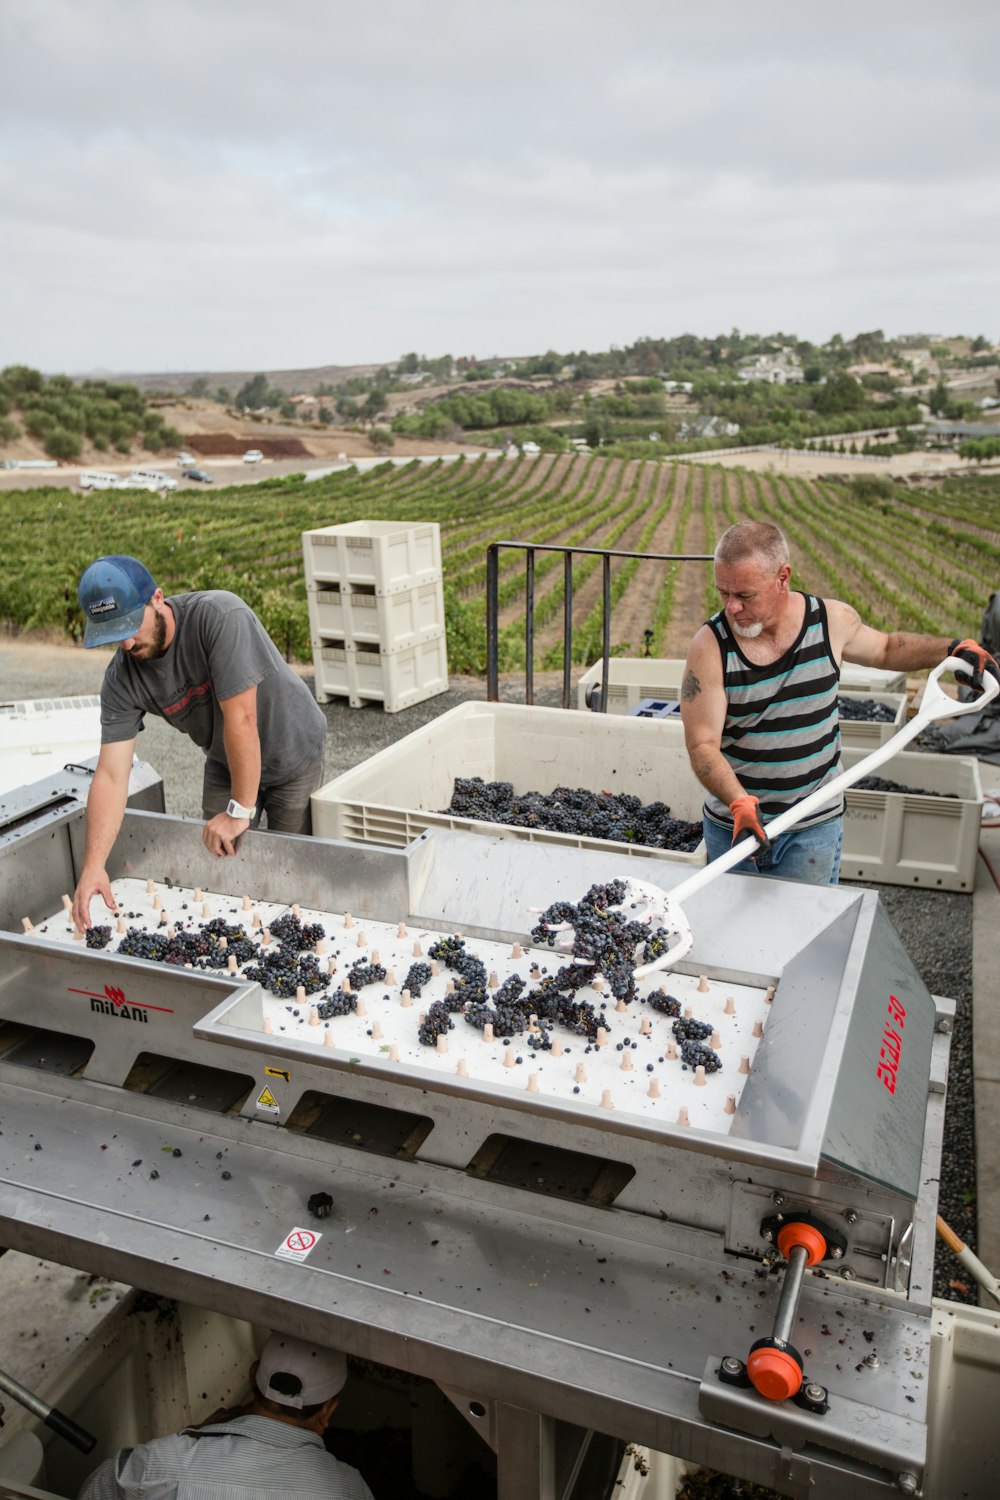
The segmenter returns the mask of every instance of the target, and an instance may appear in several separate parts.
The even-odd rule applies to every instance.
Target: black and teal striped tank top
[[[747,793],[758,797],[765,823],[838,775],[840,755],[838,708],[839,667],[831,649],[824,600],[806,594],[804,622],[798,637],[780,659],[765,666],[752,663],[744,654],[722,610],[707,622],[717,638],[721,653],[728,708],[720,748]],[[843,812],[843,798],[838,796],[803,822],[803,827],[822,822]],[[733,821],[726,806],[709,793],[705,805],[706,814],[715,821],[731,827]]]

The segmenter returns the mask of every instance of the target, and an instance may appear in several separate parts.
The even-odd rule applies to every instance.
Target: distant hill
[[[189,391],[193,382],[200,379],[206,381],[211,391],[223,386],[233,392],[260,373],[265,374],[270,386],[289,394],[312,392],[318,384],[337,385],[354,378],[371,379],[383,366],[377,364],[330,366],[284,370],[248,369],[237,371],[195,371],[162,373],[100,372],[99,378],[132,384],[145,392],[159,392],[178,396]],[[76,380],[95,378],[91,375],[80,374],[72,377]]]

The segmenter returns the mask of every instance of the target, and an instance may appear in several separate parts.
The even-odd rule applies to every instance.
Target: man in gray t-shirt
[[[146,568],[134,558],[117,555],[98,559],[81,577],[78,594],[86,619],[84,647],[117,644],[120,648],[107,668],[101,692],[102,747],[88,801],[86,850],[72,910],[79,929],[90,926],[90,900],[99,893],[111,910],[114,905],[105,864],[118,833],[126,805],[135,744],[147,712],[161,716],[200,745],[206,756],[203,790],[204,844],[214,855],[233,855],[237,837],[265,811],[270,832],[311,833],[310,795],[322,783],[326,719],[308,688],[284,661],[253,611],[236,595],[219,589],[165,598]]]

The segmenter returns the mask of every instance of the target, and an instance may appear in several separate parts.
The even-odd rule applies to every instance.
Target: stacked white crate
[[[370,701],[381,703],[387,712],[396,712],[448,689],[440,534],[438,523],[403,524],[398,522],[363,520],[303,532],[303,543],[309,617],[318,701],[345,696],[353,708]]]

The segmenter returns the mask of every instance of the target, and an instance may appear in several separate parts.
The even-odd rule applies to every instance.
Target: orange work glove
[[[750,835],[758,840],[758,848],[750,857],[755,859],[760,854],[770,848],[770,842],[758,817],[759,798],[751,795],[742,795],[728,804],[734,820],[733,846]]]
[[[971,669],[971,674],[955,672],[956,678],[971,688],[973,692],[978,694],[982,691],[984,671],[1000,681],[1000,666],[985,648],[972,639],[960,640],[956,638],[950,645],[948,654],[967,662]]]

